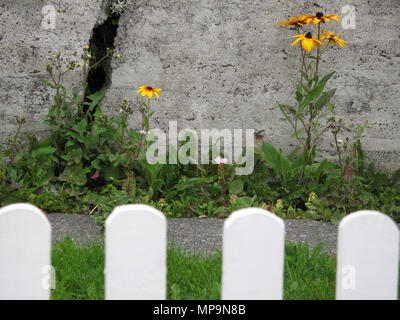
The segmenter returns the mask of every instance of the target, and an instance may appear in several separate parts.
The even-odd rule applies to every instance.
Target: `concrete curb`
[[[173,218],[168,220],[168,242],[179,246],[191,252],[202,253],[213,252],[215,248],[222,249],[222,231],[224,220],[213,218],[202,219],[192,218]],[[102,226],[98,224],[88,215],[70,214],[48,214],[47,216],[52,226],[52,237],[53,245],[58,241],[62,241],[68,234],[77,244],[86,245],[95,240],[103,240],[104,235]],[[336,252],[337,226],[330,223],[322,222],[311,220],[299,220],[289,219],[285,221],[287,239],[296,242],[300,241],[308,243],[310,248],[314,248],[318,243],[322,243],[325,250],[332,252]]]

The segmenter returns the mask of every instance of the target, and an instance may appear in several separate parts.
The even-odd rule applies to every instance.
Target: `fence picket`
[[[359,299],[363,300],[376,299],[397,299],[398,274],[399,258],[399,231],[397,226],[390,217],[377,211],[363,210],[351,214],[343,218],[339,226],[338,237],[337,271],[336,278],[336,300],[352,300]]]
[[[105,250],[106,255],[105,266],[105,295],[107,300],[116,299],[131,299],[135,300],[148,299],[166,299],[166,263],[167,229],[166,218],[159,210],[146,205],[132,204],[116,207],[106,221]]]
[[[224,224],[223,239],[223,264],[222,287],[222,299],[226,300],[233,299],[282,299],[283,295],[284,240],[285,225],[282,219],[263,209],[257,208],[248,208],[233,212]]]
[[[51,245],[51,226],[45,215],[37,208],[29,204],[18,203],[6,206],[0,209],[0,300],[23,300],[27,299],[40,300],[46,300],[50,298],[50,284],[51,276],[47,273],[52,271],[50,267]]]

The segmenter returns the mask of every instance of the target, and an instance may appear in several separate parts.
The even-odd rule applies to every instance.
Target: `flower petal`
[[[296,39],[291,45],[292,46],[296,44],[298,42],[302,40],[300,37]]]
[[[312,39],[306,38],[301,41],[303,42],[301,42],[304,49],[305,50],[310,52],[313,49],[314,45],[314,40]]]

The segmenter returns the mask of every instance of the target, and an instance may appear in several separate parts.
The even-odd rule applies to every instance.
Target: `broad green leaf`
[[[316,100],[321,94],[324,89],[326,84],[329,79],[333,76],[334,72],[332,72],[322,78],[322,80],[318,82],[318,84],[308,93],[307,94],[302,104],[302,108],[304,108],[308,105]]]
[[[105,91],[104,90],[100,90],[93,94],[88,96],[87,98],[91,100],[91,102],[85,102],[85,106],[86,105],[89,107],[88,110],[89,111],[91,112],[94,108],[104,96],[105,95]]]
[[[82,156],[82,149],[78,148],[72,150],[67,153],[66,157],[63,158],[69,162],[69,163],[73,163],[78,164],[81,162]]]
[[[319,182],[320,177],[322,173],[326,168],[330,166],[329,160],[325,159],[323,160],[322,160],[315,171],[314,175],[316,180],[317,185]]]
[[[275,147],[270,144],[266,142],[263,142],[262,148],[263,154],[262,154],[265,161],[276,171],[278,171],[278,161],[279,153],[275,148]]]
[[[111,178],[113,178],[117,180],[120,180],[126,177],[125,176],[124,172],[118,167],[110,166],[106,166],[102,168],[103,172],[102,172],[105,179],[107,180],[111,180]]]
[[[315,103],[315,111],[319,111],[321,109],[327,104],[329,103],[331,99],[334,95],[336,91],[336,89],[332,89],[322,94]]]
[[[81,121],[73,126],[73,130],[75,130],[77,132],[82,133],[86,132],[87,122],[87,120],[86,119],[82,119]]]
[[[241,193],[243,190],[243,181],[239,179],[237,179],[233,181],[232,182],[229,186],[229,192],[235,194]]]

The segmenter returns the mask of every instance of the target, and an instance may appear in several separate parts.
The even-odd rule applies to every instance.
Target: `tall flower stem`
[[[318,69],[319,65],[320,53],[320,49],[318,46],[317,51],[317,56],[316,67],[315,74],[318,78]],[[319,41],[320,39],[320,23],[322,22],[319,22],[318,25],[318,33],[317,35]]]
[[[302,63],[302,67],[301,69],[306,75],[306,81],[308,81],[308,73],[307,68],[305,63],[305,59],[306,55],[305,56],[305,51],[302,46],[300,46],[301,54]],[[298,34],[300,34],[300,30],[298,26],[297,28]],[[303,78],[303,72],[301,75],[301,81]],[[301,82],[302,84],[302,81]]]
[[[137,151],[136,158],[138,158],[140,151],[143,145],[143,136],[145,136],[146,137],[149,130],[150,112],[150,104],[151,100],[152,99],[148,98],[148,103],[142,103],[144,104],[144,108],[142,110],[142,123],[141,128],[142,132],[145,131],[145,134],[142,134],[141,138],[140,139],[139,146]]]

